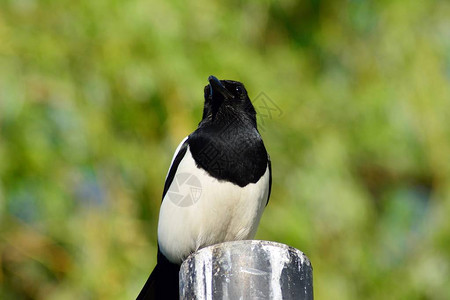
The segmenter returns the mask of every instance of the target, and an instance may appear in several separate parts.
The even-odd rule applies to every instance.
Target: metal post
[[[186,300],[247,299],[293,299],[300,300],[304,299],[313,300],[313,280],[312,267],[310,261],[301,251],[283,244],[269,241],[247,240],[222,243],[204,248],[194,253],[185,260],[181,266],[180,273],[180,299]]]

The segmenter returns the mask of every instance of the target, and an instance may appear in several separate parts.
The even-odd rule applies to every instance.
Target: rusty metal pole
[[[279,299],[287,300],[291,299],[300,300],[304,299],[313,300],[313,279],[312,266],[309,260],[301,251],[283,244],[269,241],[247,240],[222,243],[201,249],[190,256],[183,262],[180,272],[180,299],[187,300],[248,299]]]

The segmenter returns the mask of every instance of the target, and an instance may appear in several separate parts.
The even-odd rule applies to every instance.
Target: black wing
[[[270,157],[268,154],[268,159],[269,175],[269,189],[268,196],[266,204],[266,207],[268,203],[270,198],[271,193],[272,179],[272,170]]]
[[[163,200],[176,174],[176,172],[181,161],[184,157],[186,153],[188,145],[188,139],[186,139],[183,143],[175,157],[172,163],[168,174],[165,182],[164,189],[162,197],[162,201]]]

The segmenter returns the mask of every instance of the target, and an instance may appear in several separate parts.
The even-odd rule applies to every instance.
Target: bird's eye
[[[240,86],[236,86],[236,91],[238,94],[242,94],[243,92],[243,88]]]

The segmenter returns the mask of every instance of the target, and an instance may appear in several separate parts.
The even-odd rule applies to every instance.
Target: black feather
[[[158,260],[157,264],[152,272],[149,277],[140,293],[137,298],[137,300],[179,300],[179,282],[178,284],[180,266],[172,263],[167,260],[158,249]]]
[[[181,147],[173,161],[166,179],[163,192],[162,199],[163,200],[169,188],[172,183],[179,165],[181,161],[185,155],[187,150],[188,145],[186,140]]]

